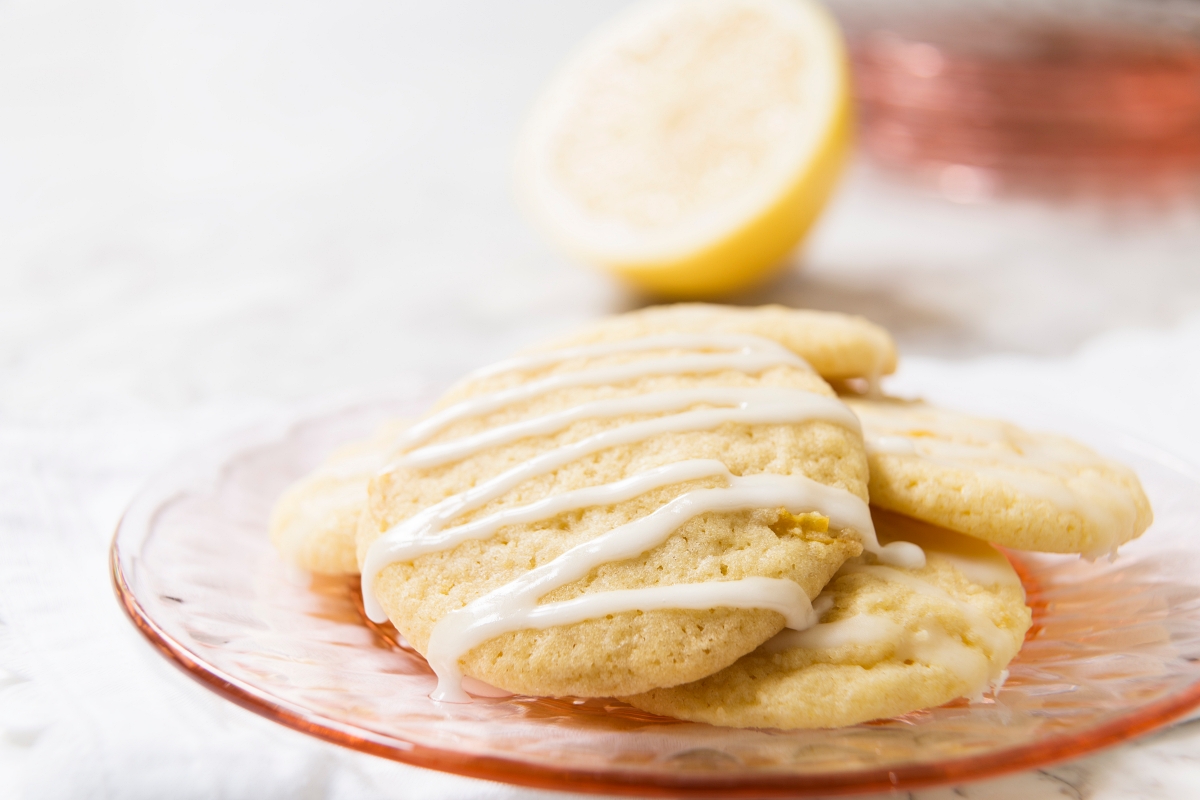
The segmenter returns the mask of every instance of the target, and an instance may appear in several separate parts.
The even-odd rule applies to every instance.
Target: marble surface
[[[269,420],[313,399],[378,391],[415,379],[444,379],[579,321],[647,301],[557,256],[524,224],[510,196],[507,161],[517,126],[536,89],[575,41],[622,3],[482,2],[223,3],[54,0],[0,4],[0,774],[0,797],[223,798],[510,798],[538,793],[405,767],[314,742],[216,699],[178,675],[141,642],[113,602],[104,561],[112,527],[137,487],[165,464],[225,431]],[[809,245],[780,279],[735,301],[773,301],[868,314],[893,329],[907,357],[895,388],[1012,386],[1132,433],[1195,462],[1200,460],[1200,211],[1195,203],[1095,202],[1053,207],[1031,199],[957,205],[856,165]],[[918,798],[1184,798],[1200,789],[1200,723],[1187,724],[1051,769],[913,795]]]

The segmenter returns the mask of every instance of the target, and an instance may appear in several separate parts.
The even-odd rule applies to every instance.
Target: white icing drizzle
[[[468,379],[479,379],[509,372],[522,372],[531,371],[578,359],[599,358],[617,354],[644,352],[658,350],[679,349],[696,351],[709,350],[774,353],[797,359],[807,367],[807,362],[775,340],[750,334],[724,333],[669,333],[530,353],[509,358],[474,371],[468,375]]]
[[[833,622],[817,624],[806,629],[786,629],[761,646],[764,653],[773,654],[793,649],[829,650],[848,645],[897,644],[903,639],[906,631],[903,627],[881,616],[866,614],[861,614]],[[818,599],[824,599],[819,594]]]
[[[528,371],[578,359],[669,349],[700,349],[713,348],[732,352],[641,360],[630,363],[564,373],[460,401],[434,414],[412,427],[399,438],[398,446],[408,448],[418,445],[456,421],[481,415],[564,388],[609,385],[653,375],[701,374],[729,370],[755,374],[776,366],[787,365],[810,371],[811,367],[800,357],[776,342],[758,337],[733,334],[672,334],[551,351],[513,358],[475,372],[470,377],[475,379],[516,371]]]
[[[593,593],[568,601],[539,606],[538,599],[558,587],[583,578],[601,564],[633,558],[657,546],[687,521],[703,513],[782,507],[794,513],[821,509],[834,528],[861,530],[871,526],[868,506],[861,499],[842,489],[821,484],[803,476],[763,474],[750,476],[729,476],[727,488],[697,489],[679,496],[647,516],[618,527],[576,547],[442,618],[435,627],[425,655],[439,676],[439,687],[434,699],[457,699],[458,660],[476,645],[505,633],[532,627],[549,627],[635,609],[651,610],[647,605],[628,604],[663,598],[655,607],[685,607],[670,604],[676,595],[692,597],[706,609],[730,604],[718,601],[721,592],[734,592],[735,607],[770,608],[784,614],[790,627],[812,624],[810,601],[793,581],[760,579],[696,584],[689,588],[667,586]],[[542,618],[552,620],[541,626],[530,624]],[[741,592],[752,589],[749,604]]]
[[[728,407],[682,413],[627,425],[605,432],[612,435],[612,444],[602,444],[601,448],[639,440],[658,433],[711,429],[725,422],[754,423],[772,423],[823,420],[857,431],[859,424],[857,418],[838,399],[796,389],[772,387],[733,388],[727,387],[695,387],[584,403],[565,410],[491,429],[450,442],[428,445],[404,455],[394,462],[395,467],[427,468],[459,460],[487,448],[510,443],[526,437],[555,433],[580,420],[681,411],[696,405],[707,404]],[[643,428],[652,431],[643,435]]]
[[[440,678],[435,700],[466,701],[458,660],[479,644],[510,631],[558,626],[627,611],[663,609],[758,608],[779,611],[790,627],[805,627],[816,619],[804,590],[791,580],[755,578],[596,592],[565,601],[538,605],[539,599],[555,589],[583,578],[602,564],[636,557],[660,544],[688,520],[702,513],[784,508],[794,513],[816,511],[830,518],[831,527],[858,532],[866,549],[890,564],[923,566],[924,552],[906,541],[879,546],[866,502],[846,491],[797,475],[734,476],[722,462],[703,458],[655,468],[619,481],[563,493],[451,527],[453,519],[483,507],[526,481],[601,450],[644,440],[663,433],[711,430],[725,423],[776,424],[823,420],[857,431],[858,419],[837,399],[792,388],[762,387],[698,387],[599,400],[448,441],[423,446],[402,455],[391,467],[428,468],[455,462],[481,451],[531,437],[558,433],[581,420],[659,415],[622,424],[540,454],[420,512],[384,533],[368,550],[362,574],[364,604],[372,621],[387,619],[374,594],[375,577],[388,566],[456,546],[463,541],[488,538],[505,525],[539,522],[569,511],[618,503],[660,487],[707,478],[720,478],[726,486],[689,490],[651,513],[582,544],[442,618],[432,632],[426,655]],[[807,369],[807,363],[771,340],[735,334],[682,334],[649,337],[521,356],[476,373],[475,377],[536,369],[571,360],[664,349],[725,350],[734,352],[641,361],[562,374],[461,401],[412,428],[403,441],[408,447],[424,442],[457,420],[480,416],[558,389],[602,385],[649,375],[711,372],[730,369],[753,373],[784,364]]]
[[[1007,559],[994,546],[973,537],[936,528],[902,517],[889,516],[882,520],[882,529],[887,532],[887,538],[909,541],[919,546],[927,552],[932,551],[936,553],[939,560],[948,562],[970,581],[983,587],[1008,586],[1023,589],[1020,579]]]
[[[953,605],[969,620],[972,632],[982,640],[990,652],[997,653],[1005,651],[1009,646],[1007,637],[986,614],[968,603],[954,597],[939,587],[913,574],[882,565],[846,564],[842,569],[842,573],[861,573],[870,574],[889,582],[902,585],[914,592],[928,595]]]
[[[1101,474],[1075,469],[1080,465],[1102,465],[1111,470],[1124,469],[1081,446],[1059,438],[1039,437],[1018,444],[1010,441],[1007,425],[989,420],[970,419],[958,421],[946,414],[924,415],[917,421],[891,419],[887,410],[858,407],[864,427],[864,441],[869,454],[919,458],[933,464],[991,476],[1027,496],[1044,500],[1061,509],[1075,512],[1092,521],[1104,538],[1095,551],[1084,554],[1091,557],[1112,553],[1121,541],[1132,537],[1137,521],[1137,507],[1128,492]]]
[[[910,660],[928,666],[942,666],[954,673],[969,687],[963,695],[977,699],[989,685],[997,688],[1007,674],[1005,670],[995,668],[987,656],[969,646],[937,624],[931,624],[914,631],[878,615],[860,614],[829,623],[821,623],[804,630],[785,630],[761,646],[766,653],[775,654],[793,649],[829,650],[848,645],[870,646],[883,643],[892,647],[895,658],[904,661]]]
[[[933,619],[926,620],[918,630],[911,630],[883,616],[865,613],[799,630],[785,630],[763,645],[764,653],[775,654],[794,649],[829,650],[850,645],[869,646],[880,644],[892,647],[895,658],[930,665],[943,666],[959,676],[969,688],[964,694],[977,699],[989,684],[997,690],[1008,673],[1000,666],[1007,662],[1012,643],[987,615],[918,576],[875,565],[845,565],[840,574],[863,572],[906,587],[912,591],[933,596],[953,604],[968,619],[972,632],[980,637],[991,656],[969,646],[957,636],[947,631]],[[833,605],[832,597],[822,592],[813,603],[822,615]]]
[[[367,560],[373,563],[388,563],[373,558],[373,550],[389,546],[384,542],[425,537],[447,525],[453,518],[483,506],[530,478],[544,474],[585,456],[614,446],[638,442],[660,433],[708,430],[726,422],[761,423],[794,423],[821,416],[853,418],[852,414],[835,399],[798,390],[756,387],[740,389],[713,389],[699,388],[659,394],[670,395],[665,399],[652,394],[600,402],[609,404],[620,403],[622,413],[648,413],[666,408],[685,407],[717,398],[740,400],[738,407],[689,411],[626,424],[540,454],[478,485],[427,508],[396,526],[375,542],[368,551]],[[427,466],[462,457],[490,445],[490,430],[475,437],[466,437],[471,447],[463,447],[461,442],[432,445],[407,454],[400,463]],[[363,569],[364,605],[370,619],[381,623],[387,616],[373,596],[374,572]],[[870,534],[862,533],[877,547],[872,527]],[[451,456],[444,448],[456,448]]]
[[[408,560],[430,550],[408,549],[422,547],[453,518],[486,505],[527,479],[546,473],[589,454],[618,445],[637,442],[661,433],[712,429],[725,422],[781,423],[820,419],[854,425],[855,417],[836,399],[792,389],[754,387],[738,389],[699,388],[602,401],[587,406],[620,407],[614,416],[689,406],[700,402],[741,401],[736,408],[689,411],[630,423],[542,453],[470,489],[435,504],[389,530],[369,547],[362,574],[364,605],[370,619],[381,623],[387,616],[374,597],[373,585],[376,574],[389,564]],[[502,440],[509,441],[531,434],[512,430],[526,425],[524,421],[443,445],[431,445],[404,456],[399,463],[429,466],[460,458],[497,443],[494,434],[508,429]],[[863,514],[856,524],[846,525],[860,534],[865,549],[901,566],[923,565],[923,553],[915,546],[900,541],[881,548],[868,514]],[[592,488],[590,498],[622,497],[625,489],[612,484]],[[574,414],[576,409],[528,421],[536,426],[557,416],[550,428],[570,424],[561,417]],[[543,516],[520,519],[523,523],[551,518],[562,511],[553,511],[557,504],[542,505]],[[447,532],[442,549],[452,546],[461,531],[455,529]],[[490,518],[473,523],[482,531],[494,522]],[[635,476],[635,484],[654,488],[641,476]],[[529,512],[523,508],[511,510],[513,514]],[[506,522],[496,521],[496,529]]]
[[[917,451],[913,441],[907,437],[891,435],[892,436],[873,436],[868,440],[864,435],[864,441],[870,454],[904,455],[916,455]]]
[[[521,606],[498,609],[481,622],[476,614],[457,619],[455,611],[439,622],[429,643],[427,657],[439,680],[431,699],[447,702],[467,702],[469,698],[461,687],[462,672],[457,661],[471,649],[496,636],[517,630],[565,625],[624,612],[675,609],[705,610],[716,608],[764,609],[776,611],[785,617],[788,625],[805,626],[815,622],[807,595],[794,581],[752,576],[739,580],[670,585],[595,593],[561,602],[538,605],[535,599]]]
[[[708,477],[731,477],[727,467],[720,460],[696,459],[671,464],[646,471],[616,482],[551,496],[526,505],[508,508],[486,517],[461,525],[445,529],[434,526],[420,528],[404,522],[385,534],[370,548],[362,570],[364,598],[373,597],[374,577],[389,564],[410,561],[424,554],[451,548],[467,540],[488,538],[505,525],[531,523],[550,519],[562,513],[592,507],[620,503],[661,487]],[[384,615],[380,607],[377,614]]]
[[[1010,586],[1022,588],[1021,580],[1004,557],[993,550],[991,556],[987,556],[964,552],[952,553],[939,551],[940,558],[949,562],[970,581],[981,586]]]

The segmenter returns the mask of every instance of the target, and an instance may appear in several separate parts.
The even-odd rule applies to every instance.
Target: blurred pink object
[[[1076,2],[1041,3],[920,3],[900,5],[843,2],[834,6],[847,29],[855,72],[862,145],[881,164],[917,173],[954,199],[969,200],[1006,189],[1069,194],[1081,192],[1189,193],[1200,186],[1200,3]]]

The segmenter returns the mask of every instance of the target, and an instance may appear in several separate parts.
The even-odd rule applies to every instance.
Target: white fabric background
[[[106,550],[116,519],[139,485],[163,465],[223,432],[275,418],[313,397],[381,391],[413,374],[446,378],[579,320],[637,305],[641,299],[555,256],[522,221],[509,196],[508,156],[521,116],[540,84],[574,42],[621,3],[485,2],[404,3],[114,2],[103,6],[65,1],[0,4],[0,798],[493,798],[526,796],[527,791],[404,767],[309,740],[216,699],[174,672],[141,641],[116,606],[107,578]],[[908,357],[894,387],[960,400],[1014,389],[1135,434],[1195,462],[1200,449],[1200,212],[1190,203],[1047,206],[1032,200],[957,206],[880,177],[857,164],[805,253],[802,268],[743,298],[866,313],[894,329]],[[1189,797],[1200,784],[1200,727],[1184,727],[1040,773],[918,794],[919,798]]]

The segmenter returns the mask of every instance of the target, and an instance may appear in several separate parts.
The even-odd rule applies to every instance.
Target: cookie
[[[316,470],[287,488],[274,506],[269,524],[270,538],[286,562],[309,572],[332,575],[351,575],[359,572],[356,554],[356,535],[359,518],[366,504],[368,483],[394,448],[397,438],[410,424],[403,419],[384,424],[372,437],[340,447]]]
[[[805,359],[819,375],[830,382],[859,378],[872,381],[896,370],[897,350],[889,332],[861,317],[831,312],[792,309],[784,306],[737,307],[698,303],[681,303],[647,308],[603,319],[555,343],[558,347],[638,337],[667,332],[685,333],[716,332],[750,334],[775,340]]]
[[[923,546],[927,559],[926,567],[915,569],[880,565],[869,553],[846,563],[815,603],[823,613],[819,623],[805,631],[786,631],[723,671],[688,685],[656,690],[625,699],[642,710],[682,719],[726,726],[795,729],[845,726],[941,705],[956,698],[976,696],[1003,680],[1005,667],[1017,653],[1032,620],[1018,576],[1002,555],[985,543],[881,511],[875,518],[881,537],[895,534]]]
[[[373,618],[387,617],[440,674],[436,699],[462,700],[461,672],[507,691],[542,696],[613,696],[691,681],[725,667],[789,625],[805,625],[813,598],[844,561],[874,542],[866,500],[866,462],[857,423],[825,382],[792,353],[772,340],[720,333],[672,332],[664,324],[648,334],[531,353],[477,373],[453,389],[428,418],[414,425],[393,464],[373,480],[358,536],[366,605]]]
[[[1099,455],[1083,445],[1057,435],[1029,432],[1011,424],[935,408],[925,404],[890,401],[852,400],[848,402],[862,420],[870,464],[870,495],[872,504],[1007,547],[1099,557],[1115,552],[1118,546],[1142,534],[1152,522],[1152,510],[1137,477],[1129,468]]]

